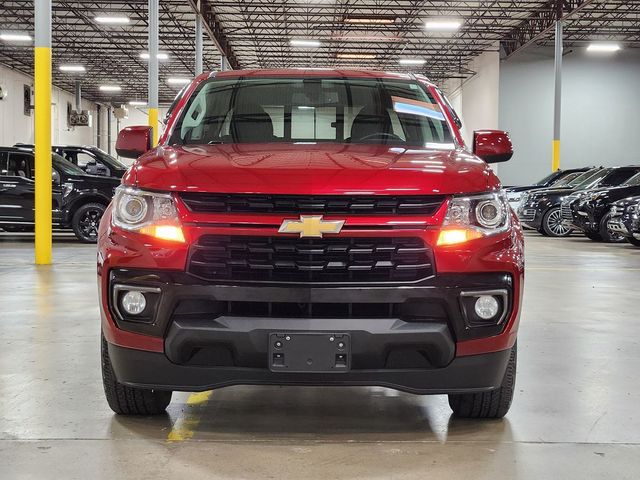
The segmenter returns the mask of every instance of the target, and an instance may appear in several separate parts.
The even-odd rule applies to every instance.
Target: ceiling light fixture
[[[349,16],[344,19],[344,23],[353,24],[394,24],[398,18],[394,16]]]
[[[166,80],[168,84],[177,85],[184,85],[190,83],[191,80],[187,78],[177,77],[171,77]]]
[[[59,65],[59,70],[65,72],[85,72],[86,68],[84,66],[80,65],[73,65],[68,64],[64,65]]]
[[[431,19],[426,21],[425,26],[426,30],[441,31],[454,31],[460,29],[464,21],[457,19]]]
[[[404,65],[423,65],[427,62],[426,61],[425,59],[411,58],[403,58],[399,59],[399,64]]]
[[[340,59],[359,60],[372,60],[377,58],[378,57],[374,54],[369,54],[349,53],[338,53],[337,55],[336,53],[336,58]]]
[[[4,41],[24,42],[28,42],[32,41],[32,37],[30,35],[22,33],[14,33],[6,32],[4,33],[0,33],[0,39]]]
[[[169,58],[168,54],[163,52],[159,52],[157,55],[157,59],[160,60],[166,60]],[[146,60],[150,59],[150,55],[148,52],[144,52],[140,54],[140,58]]]
[[[396,43],[407,40],[396,36],[374,35],[336,35],[331,37],[332,42],[333,41],[364,42],[392,42]]]
[[[100,91],[107,92],[117,92],[121,91],[121,87],[116,85],[100,85],[99,88]]]
[[[607,53],[612,53],[620,50],[621,46],[616,43],[592,43],[588,45],[587,50],[588,52]]]
[[[129,17],[123,16],[97,16],[93,18],[97,23],[117,25],[122,25],[131,23]]]
[[[290,40],[290,45],[296,47],[315,48],[320,47],[321,43],[321,42],[317,40],[307,39],[294,39]]]
[[[147,106],[147,102],[146,101],[137,100],[133,100],[128,102],[128,104],[131,106]]]

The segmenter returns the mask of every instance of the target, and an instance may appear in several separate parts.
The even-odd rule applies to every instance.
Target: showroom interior
[[[640,247],[640,0],[108,0],[102,1],[2,0],[0,22],[0,479],[98,478],[475,479],[636,479],[640,477],[640,327],[638,323]]]

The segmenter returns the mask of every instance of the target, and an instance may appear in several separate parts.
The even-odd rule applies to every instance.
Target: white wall
[[[472,149],[473,135],[474,130],[489,129],[497,129],[499,124],[500,72],[500,61],[498,52],[491,51],[481,54],[466,66],[477,73],[469,79],[455,79],[445,82],[443,89],[455,110],[461,118],[463,123],[462,134],[468,147]],[[494,171],[498,171],[498,164],[493,164]]]
[[[25,115],[23,107],[23,85],[33,86],[33,79],[30,77],[0,65],[0,84],[7,93],[6,97],[0,101],[0,146],[10,146],[16,143],[34,143],[34,121],[33,110],[30,115]],[[67,122],[67,101],[75,108],[75,102],[74,95],[54,87],[52,94],[52,144],[95,144],[96,124],[96,103],[82,100],[82,108],[88,110],[93,114],[93,127],[68,127]]]
[[[613,166],[617,165],[640,164],[640,87],[640,50],[626,49],[613,55],[595,55],[586,52],[584,48],[566,48],[563,60],[561,147],[561,168],[595,165]],[[553,123],[554,70],[552,48],[531,47],[502,63],[500,73],[500,127],[510,131],[515,151],[514,159],[501,166],[501,176],[506,184],[526,184],[540,179],[551,171]]]
[[[98,120],[98,105],[93,102],[82,100],[82,108],[89,111],[92,116],[92,127],[68,127],[67,122],[67,105],[69,101],[75,110],[75,98],[73,94],[54,87],[52,94],[52,144],[93,145],[100,145],[103,150],[109,151],[108,120],[108,109],[106,105],[101,105],[100,112],[100,123]],[[23,85],[33,86],[33,78],[0,65],[0,84],[7,93],[6,97],[0,101],[0,146],[11,146],[17,143],[34,143],[34,118],[32,110],[30,115],[23,115]],[[137,107],[127,106],[129,112],[128,118],[120,120],[119,129],[129,126],[148,124],[147,107]],[[112,155],[116,156],[115,147],[118,131],[118,122],[112,114],[111,123],[110,151]],[[161,108],[159,114],[160,119],[164,118],[167,108]],[[133,162],[128,159],[120,159],[128,165]],[[160,122],[159,127],[161,133],[163,126]],[[101,124],[98,132],[98,123]]]
[[[112,115],[111,124],[111,154],[116,157],[115,145],[117,138],[118,131],[129,126],[148,125],[148,116],[146,107],[141,107],[125,106],[128,110],[128,118],[119,120],[119,123]],[[103,150],[107,151],[106,122],[106,114],[105,112],[104,128],[104,137]],[[159,108],[159,119],[162,120],[166,114],[168,108]],[[134,161],[131,159],[122,158],[118,157],[123,164],[129,165]],[[160,121],[158,127],[161,134],[163,130],[163,125]]]

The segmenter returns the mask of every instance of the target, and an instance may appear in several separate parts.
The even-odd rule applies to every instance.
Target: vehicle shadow
[[[402,393],[383,388],[369,387],[265,387],[241,386],[213,391],[207,402],[194,405],[189,404],[188,397],[181,394],[169,407],[167,416],[142,418],[114,416],[111,423],[112,435],[116,437],[132,436],[139,438],[222,441],[263,441],[298,442],[302,441],[325,442],[404,442],[408,441],[445,443],[452,440],[512,441],[512,433],[508,419],[492,421],[458,419],[452,416],[445,396],[421,396]]]

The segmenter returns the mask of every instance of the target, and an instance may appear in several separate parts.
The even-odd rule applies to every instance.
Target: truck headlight
[[[503,191],[470,196],[456,196],[451,201],[438,240],[438,246],[459,244],[473,239],[496,234],[507,231],[510,226],[510,209],[506,196]]]
[[[125,230],[134,231],[161,239],[183,243],[185,240],[175,201],[171,194],[165,194],[149,192],[126,186],[120,186],[116,190],[113,202],[113,210],[112,221],[114,225]]]

